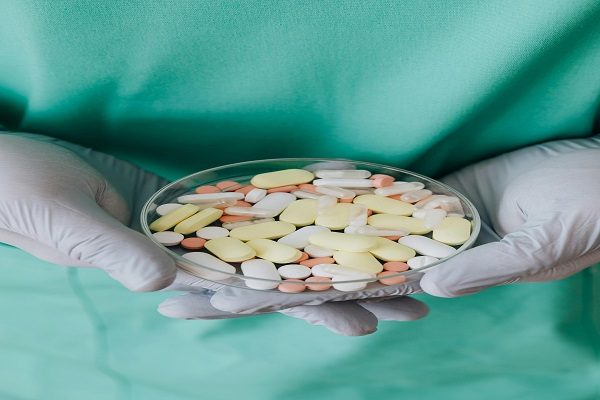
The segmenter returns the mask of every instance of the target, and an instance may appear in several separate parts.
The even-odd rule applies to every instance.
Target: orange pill
[[[383,271],[377,274],[379,281],[379,282],[385,285],[397,285],[405,282],[406,281],[406,277],[402,275],[396,276],[397,272],[393,271]],[[390,276],[389,278],[387,277]]]
[[[205,185],[207,186],[201,186],[196,188],[195,191],[198,194],[220,193],[220,189],[215,186],[211,186]]]
[[[383,264],[383,268],[388,271],[401,272],[407,271],[409,269],[409,265],[403,262],[395,261],[391,261]]]
[[[302,184],[298,185],[298,187],[300,190],[305,191],[312,193],[319,194],[321,194],[316,191],[316,186],[312,184]]]
[[[338,202],[343,203],[351,203],[353,202],[353,198],[342,198],[338,200],[340,201]]]
[[[316,291],[323,291],[328,289],[331,288],[331,279],[326,277],[322,277],[312,276],[314,277],[310,277],[305,280],[306,286],[309,290]]]
[[[189,237],[191,238],[186,238],[181,241],[180,244],[184,249],[191,250],[199,250],[203,248],[206,241],[205,239],[197,237]]]
[[[400,199],[401,195],[402,194],[398,194],[398,195],[387,196],[388,198],[396,200],[402,200]]]
[[[255,186],[251,185],[246,185],[234,191],[240,193],[241,193],[245,195],[248,193],[252,190],[256,188]]]
[[[380,188],[390,186],[392,185],[395,179],[391,176],[382,174],[378,174],[371,176],[371,178],[373,182],[373,186],[376,188]]]
[[[302,252],[300,258],[294,262],[298,263],[306,260],[309,259],[309,255],[305,252]]]
[[[306,285],[304,284],[302,280],[296,279],[287,279],[282,282],[282,283],[278,285],[278,290],[285,293],[297,293],[302,292],[306,289]],[[292,282],[302,282],[300,283],[290,283]]]
[[[335,262],[334,258],[330,257],[319,257],[317,258],[310,258],[306,260],[299,263],[300,264],[305,266],[311,268],[316,265],[321,264],[331,264]]]
[[[385,238],[393,241],[398,241],[400,238],[400,236],[385,236]]]
[[[231,181],[224,181],[217,183],[215,186],[224,192],[234,191],[239,189],[243,186],[238,183],[239,182]]]
[[[237,222],[248,221],[254,218],[251,216],[238,216],[228,215],[224,215],[219,218],[220,223],[228,223]]]
[[[367,210],[367,215],[370,216],[373,214],[373,211],[370,209]]]
[[[267,193],[287,192],[289,193],[290,192],[294,191],[299,190],[299,187],[295,185],[290,185],[286,186],[272,188],[267,190]]]
[[[236,207],[250,207],[253,205],[249,203],[241,200],[237,200],[235,204]]]

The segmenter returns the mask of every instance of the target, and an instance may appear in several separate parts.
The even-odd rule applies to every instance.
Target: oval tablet
[[[226,274],[235,274],[236,270],[231,264],[226,263],[210,254],[203,252],[191,252],[183,255],[182,257],[197,264],[178,262],[178,266],[183,270],[195,276],[206,279],[215,281],[216,280],[224,280],[231,276]]]
[[[381,271],[377,276],[379,282],[385,285],[397,285],[406,282],[407,278],[403,275],[398,275],[398,273],[393,271]]]
[[[184,240],[184,236],[182,234],[170,231],[164,231],[160,232],[157,232],[152,235],[158,241],[165,246],[173,246],[177,245]]]
[[[157,219],[150,224],[150,229],[157,232],[164,231],[171,228],[176,225],[180,222],[193,215],[199,211],[199,207],[191,204],[186,204],[181,207],[174,210]]]
[[[338,283],[335,282],[348,280],[348,277],[336,275],[331,278],[333,288],[337,290],[346,292],[357,291],[365,289],[368,283],[369,282],[358,282]]]
[[[377,247],[377,242],[375,237],[359,235],[339,233],[335,232],[321,232],[310,235],[309,240],[310,243],[325,248],[350,252],[367,252]]]
[[[314,179],[314,175],[309,171],[301,169],[285,169],[287,170],[282,170],[255,175],[251,180],[251,184],[258,188],[267,189],[284,186],[301,184],[310,182]]]
[[[267,194],[263,199],[254,204],[250,209],[254,208],[272,211],[273,215],[270,216],[277,216],[289,206],[292,202],[296,200],[296,196],[290,193],[282,192]]]
[[[279,284],[281,280],[279,273],[271,261],[255,259],[242,262],[240,267],[244,276],[255,278],[270,280],[271,281],[263,281],[259,280],[245,279],[245,284],[250,288],[260,290],[267,290],[276,288]]]
[[[245,195],[241,193],[231,192],[221,192],[219,193],[195,194],[188,195],[184,195],[177,198],[177,201],[181,203],[199,204],[208,203],[212,203],[231,200],[231,201],[240,200],[244,199]]]
[[[276,263],[283,264],[294,262],[300,258],[302,254],[300,251],[290,246],[284,245],[268,239],[255,239],[247,242],[247,245],[254,249],[257,257]]]
[[[187,250],[199,250],[203,248],[206,241],[205,239],[197,237],[190,237],[182,240],[180,244],[181,247]]]
[[[257,255],[253,248],[242,242],[238,239],[230,237],[224,237],[210,240],[205,243],[205,248],[211,252],[221,260],[229,262],[239,262],[251,259]]]
[[[369,251],[376,257],[384,261],[400,261],[404,262],[411,258],[415,257],[416,253],[415,250],[400,243],[391,241],[391,240],[379,237],[377,237],[377,247]]]
[[[312,276],[305,280],[306,288],[313,291],[322,291],[327,290],[331,288],[331,279],[327,277]]]
[[[206,226],[219,219],[222,215],[224,211],[213,208],[207,208],[202,210],[194,215],[182,221],[175,226],[174,231],[180,233],[184,234],[189,234],[194,232]],[[176,212],[181,209],[174,211]]]
[[[414,205],[398,200],[391,199],[387,197],[371,194],[357,196],[353,201],[356,204],[363,204],[369,209],[375,211],[373,212],[404,216],[411,215],[414,208]]]
[[[157,207],[156,209],[156,213],[161,216],[165,215],[183,206],[182,204],[174,203],[166,203],[168,204],[163,204]]]
[[[463,218],[455,217],[445,217],[442,221],[433,231],[432,238],[438,241],[450,245],[460,245],[464,243],[469,239],[471,230],[471,222]]]
[[[329,257],[333,255],[334,250],[323,247],[316,245],[310,244],[304,247],[304,252],[309,255],[309,256],[314,258],[325,257]]]
[[[311,274],[311,269],[305,266],[297,264],[288,264],[282,266],[278,268],[278,272],[282,278],[289,279],[303,279],[309,277]]]
[[[317,200],[311,199],[302,199],[291,202],[279,216],[280,221],[288,222],[298,226],[304,226],[313,224],[317,216]]]
[[[298,293],[303,292],[306,288],[306,286],[301,279],[287,279],[282,282],[282,283],[278,285],[278,290],[285,293]]]
[[[313,234],[323,232],[331,232],[328,228],[321,226],[306,226],[292,232],[285,236],[280,238],[277,242],[288,245],[297,249],[302,249],[309,245],[309,237]]]
[[[410,236],[401,237],[398,242],[413,249],[417,252],[422,255],[430,256],[438,258],[443,258],[449,256],[454,253],[456,249],[443,243],[437,241],[424,236],[408,235]]]
[[[210,226],[199,229],[196,233],[196,237],[206,239],[208,240],[225,237],[229,235],[229,231],[223,227],[213,226]]]
[[[276,221],[268,222],[248,225],[233,229],[228,233],[231,237],[246,241],[257,239],[276,239],[287,235],[295,231],[296,229],[295,225],[286,222]]]
[[[386,214],[374,214],[368,218],[368,224],[371,226],[382,229],[386,229],[406,231],[412,234],[416,234],[421,235],[429,233],[431,229],[424,226],[424,221],[413,217],[402,216]]]
[[[366,252],[362,253],[341,251],[337,251],[332,255],[338,266],[350,268],[361,271],[374,274],[383,270],[382,264],[370,253]]]
[[[410,267],[412,269],[418,269],[434,263],[438,261],[439,261],[439,259],[435,257],[429,256],[417,256],[407,261],[407,263]]]
[[[327,227],[333,230],[340,230],[345,228],[349,225],[351,216],[359,213],[356,210],[358,206],[351,203],[338,203],[321,211],[315,220],[315,224],[318,225]]]

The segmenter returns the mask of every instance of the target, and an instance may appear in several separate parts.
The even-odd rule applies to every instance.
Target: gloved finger
[[[285,315],[303,320],[312,325],[321,325],[335,333],[347,336],[360,336],[374,333],[377,329],[378,319],[374,314],[352,301],[347,301],[343,302],[336,302],[326,303],[319,305],[305,306],[301,306],[280,310],[279,312]]]
[[[173,282],[168,286],[161,290],[164,291],[172,291],[189,292],[193,293],[195,292],[204,293],[208,291],[213,292],[223,287],[223,285],[221,284],[203,279],[190,274],[180,269],[177,269],[176,276]]]
[[[311,292],[292,294],[267,291],[248,290],[234,287],[225,287],[217,292],[211,299],[213,306],[221,310],[237,313],[250,313],[276,311],[302,305],[318,305],[329,302],[349,301],[357,299],[407,295],[421,292],[418,280],[419,274],[414,274],[414,279],[405,285],[395,286],[387,286],[377,283],[371,283],[371,288],[367,291],[345,292],[337,291]]]
[[[205,291],[205,293],[190,293],[170,298],[159,304],[158,308],[158,312],[167,317],[178,319],[223,319],[244,317],[249,315],[237,314],[224,311],[214,308],[210,302],[210,296],[213,292]]]
[[[421,319],[427,315],[429,311],[428,306],[424,303],[411,297],[404,296],[386,300],[358,300],[357,304],[366,309],[375,315],[379,321],[409,321]]]

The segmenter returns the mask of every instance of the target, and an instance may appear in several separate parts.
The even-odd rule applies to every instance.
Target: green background
[[[398,165],[437,177],[480,159],[550,139],[588,136],[597,131],[600,87],[600,4],[595,1],[308,1],[219,1],[37,2],[0,0],[0,123],[11,129],[50,135],[114,154],[170,178],[228,162],[286,156],[343,157]],[[165,293],[133,294],[97,271],[69,269],[47,265],[13,248],[0,245],[0,396],[9,399],[317,399],[414,398],[423,399],[506,398],[600,399],[600,272],[595,267],[564,281],[493,288],[481,294],[452,300],[419,295],[433,309],[427,319],[409,323],[382,323],[377,334],[357,338],[341,337],[280,314],[226,321],[169,321],[153,311]]]

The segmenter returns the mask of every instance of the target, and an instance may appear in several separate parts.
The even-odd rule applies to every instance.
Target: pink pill
[[[256,188],[255,186],[251,185],[246,185],[234,191],[240,193],[241,193],[245,195],[248,193],[252,190]]]
[[[316,191],[316,186],[312,184],[301,184],[297,186],[300,190],[316,194],[321,194]]]
[[[282,282],[282,283],[278,285],[278,290],[285,293],[297,293],[302,292],[306,289],[306,285],[304,284],[302,280],[296,279],[287,279]],[[303,283],[289,283],[291,282],[301,282]]]
[[[221,190],[221,191],[226,192],[234,191],[239,189],[243,186],[238,183],[234,181],[224,181],[217,183],[215,186]]]
[[[191,250],[199,250],[203,248],[206,241],[205,239],[196,237],[192,237],[188,238],[185,238],[180,244],[184,249]]]
[[[373,181],[373,186],[376,188],[386,187],[392,185],[395,179],[391,176],[382,174],[377,174],[370,177]]]
[[[385,236],[385,238],[393,241],[398,241],[400,238],[400,236]]]
[[[215,186],[200,186],[195,189],[195,192],[198,194],[220,193],[220,189]]]
[[[267,192],[268,193],[287,192],[289,193],[290,192],[299,190],[299,187],[294,185],[287,185],[289,186],[285,186],[268,189]]]
[[[322,277],[312,276],[314,277],[310,277],[305,280],[306,286],[309,290],[316,291],[323,291],[328,289],[331,288],[331,279],[326,277]]]
[[[379,282],[385,285],[397,285],[405,282],[406,281],[406,277],[402,275],[396,276],[392,276],[397,274],[397,272],[393,271],[383,271],[377,274],[379,281]],[[392,277],[387,278],[385,277],[390,276]]]
[[[309,255],[305,252],[302,252],[300,257],[297,261],[296,259],[296,263],[299,263],[305,261],[309,259]]]
[[[331,257],[317,257],[319,258],[314,258],[308,259],[299,263],[300,264],[305,266],[311,268],[316,265],[321,264],[331,264],[335,262],[335,260]]]
[[[251,220],[254,218],[251,216],[238,216],[224,215],[219,218],[220,223],[229,223],[247,221]]]
[[[343,203],[351,203],[353,202],[353,198],[342,198],[338,200],[340,201],[338,202]]]
[[[409,269],[409,265],[403,262],[395,261],[391,261],[383,264],[383,268],[388,271],[401,272],[407,271]]]

